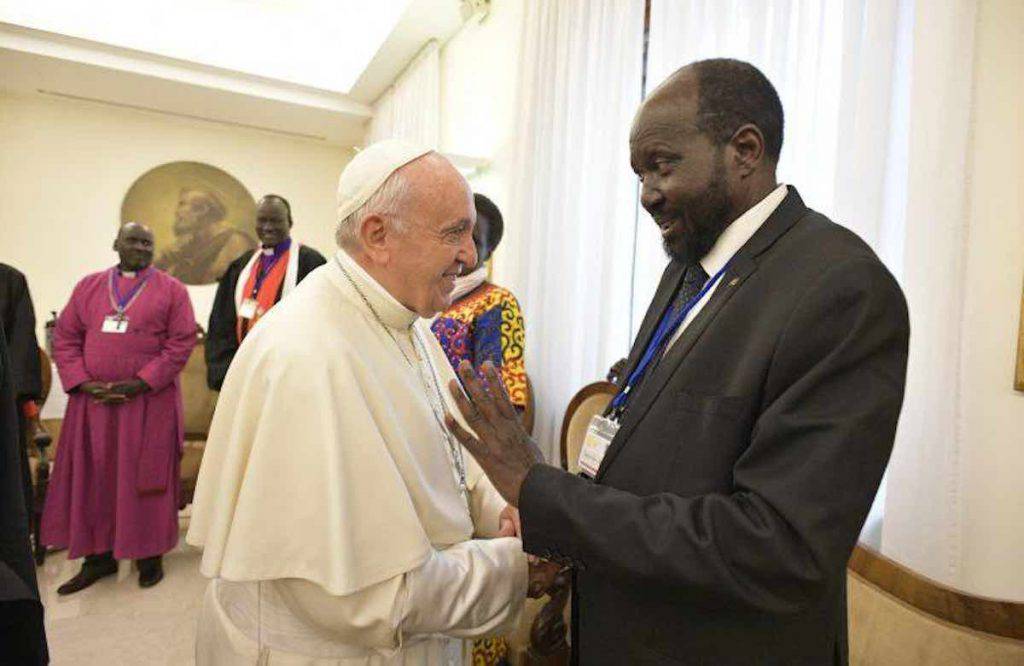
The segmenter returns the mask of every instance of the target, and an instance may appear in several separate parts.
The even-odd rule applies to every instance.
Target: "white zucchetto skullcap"
[[[360,151],[346,166],[340,176],[337,191],[337,220],[343,220],[364,205],[394,172],[418,158],[430,153],[432,149],[396,139],[388,139],[374,143]]]

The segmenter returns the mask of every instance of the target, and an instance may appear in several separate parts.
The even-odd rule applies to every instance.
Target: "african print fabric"
[[[477,369],[488,359],[500,370],[506,390],[513,404],[522,409],[527,405],[527,391],[524,358],[525,329],[519,303],[509,290],[484,281],[482,285],[455,303],[434,321],[432,328],[453,367],[457,367],[462,360],[467,360]]]

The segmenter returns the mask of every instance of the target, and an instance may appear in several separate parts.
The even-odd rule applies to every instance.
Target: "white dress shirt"
[[[724,230],[708,253],[700,261],[701,266],[709,276],[715,276],[750,239],[783,201],[788,191],[786,184],[780,184],[777,188],[735,220]],[[701,311],[718,287],[716,282],[690,311],[665,348],[665,353],[675,344],[686,328]]]

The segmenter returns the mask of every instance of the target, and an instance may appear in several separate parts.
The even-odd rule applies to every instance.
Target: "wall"
[[[961,360],[961,405],[958,424],[962,439],[961,506],[963,517],[961,587],[977,594],[1024,601],[1024,481],[1024,394],[1012,389],[1024,271],[1024,168],[1019,160],[1024,148],[1024,4],[1017,0],[985,0],[979,4],[974,71],[975,81],[968,191],[969,200],[963,342]]]
[[[519,70],[519,50],[524,8],[523,0],[494,0],[490,11],[483,19],[473,18],[442,48],[440,56],[441,78],[441,148],[447,152],[489,159],[490,164],[470,180],[473,189],[490,197],[504,213],[509,209],[513,171],[514,134],[518,117],[516,101]],[[492,261],[495,281],[514,287],[514,278],[519,262],[514,252],[518,231],[514,220],[506,218],[504,238]]]
[[[269,191],[288,197],[294,211],[294,237],[326,254],[333,249],[334,194],[337,178],[350,153],[349,149],[262,131],[42,95],[22,96],[0,94],[0,219],[3,243],[0,247],[0,261],[11,263],[27,275],[41,329],[51,310],[61,310],[77,280],[84,275],[117,262],[111,247],[118,226],[122,199],[132,182],[147,170],[169,161],[194,160],[217,166],[241,181],[256,198]],[[198,320],[205,325],[215,286],[190,288]]]

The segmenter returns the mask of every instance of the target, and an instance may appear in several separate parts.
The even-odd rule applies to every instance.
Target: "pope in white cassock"
[[[338,251],[334,259],[312,273],[249,333],[229,370],[213,420],[198,481],[187,541],[204,549],[200,571],[211,580],[199,621],[196,655],[199,666],[245,664],[461,664],[469,653],[464,639],[506,633],[518,622],[528,590],[539,594],[554,576],[549,564],[530,565],[511,526],[505,503],[470,457],[444,427],[444,412],[458,415],[446,388],[454,375],[426,320],[448,306],[456,275],[476,261],[472,235],[475,213],[471,192],[462,176],[441,155],[396,141],[384,141],[362,150],[342,172],[338,192]]]

